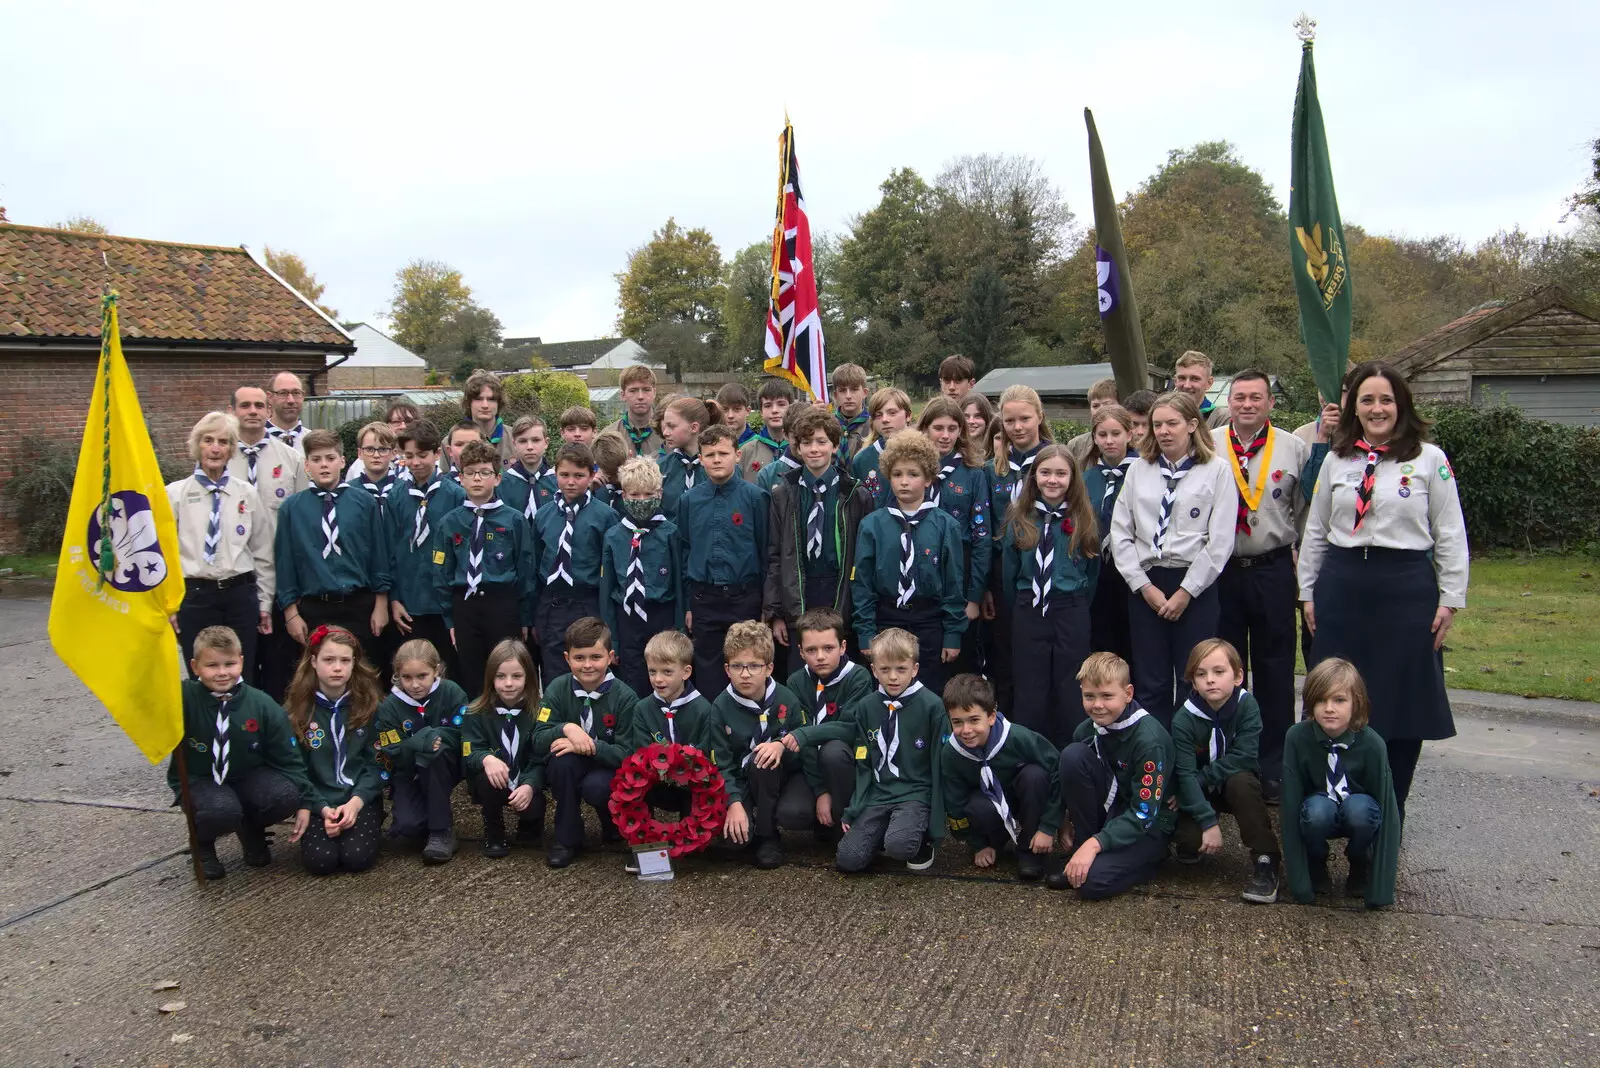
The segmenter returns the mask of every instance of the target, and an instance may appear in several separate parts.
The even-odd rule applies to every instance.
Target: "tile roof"
[[[353,344],[343,333],[241,249],[97,235],[0,223],[0,338],[79,340],[99,337],[101,285],[109,281],[120,293],[120,323],[125,343],[152,340],[254,343],[328,351],[351,351]]]
[[[1390,357],[1389,362],[1396,365],[1400,365],[1416,354],[1428,349],[1468,325],[1502,310],[1506,306],[1504,301],[1492,301],[1479,306],[1408,344]]]

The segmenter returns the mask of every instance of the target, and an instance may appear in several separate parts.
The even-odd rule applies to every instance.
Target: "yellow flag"
[[[176,527],[155,453],[120,345],[115,292],[103,300],[101,358],[90,401],[49,618],[49,636],[58,655],[107,708],[152,764],[170,756],[183,735],[177,640],[168,620],[183,600],[184,583],[180,568]]]

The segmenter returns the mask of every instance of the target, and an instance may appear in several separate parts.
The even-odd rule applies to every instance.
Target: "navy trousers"
[[[1174,710],[1187,699],[1190,689],[1184,677],[1190,652],[1199,641],[1216,636],[1219,616],[1218,595],[1214,584],[1192,600],[1178,620],[1169,622],[1160,618],[1146,603],[1141,593],[1129,593],[1130,630],[1134,651],[1132,673],[1136,696],[1142,706],[1170,731]],[[1186,571],[1180,568],[1151,568],[1145,573],[1148,580],[1169,597],[1179,589]]]

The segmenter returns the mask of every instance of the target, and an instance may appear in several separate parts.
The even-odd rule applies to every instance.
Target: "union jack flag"
[[[787,120],[780,138],[780,176],[772,251],[770,302],[765,344],[765,370],[785,379],[810,395],[814,403],[829,403],[827,366],[814,269],[811,233],[798,173],[793,127]]]

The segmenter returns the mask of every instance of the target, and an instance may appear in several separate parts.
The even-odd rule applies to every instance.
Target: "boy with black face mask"
[[[651,692],[644,646],[659,632],[683,628],[686,606],[682,567],[682,546],[677,525],[665,516],[662,505],[663,476],[657,463],[649,457],[635,457],[622,465],[617,475],[621,486],[620,522],[607,531],[603,543],[600,582],[601,616],[616,638],[619,677],[637,693]]]

